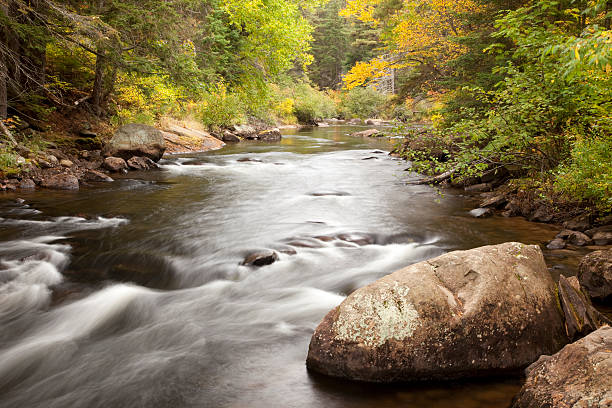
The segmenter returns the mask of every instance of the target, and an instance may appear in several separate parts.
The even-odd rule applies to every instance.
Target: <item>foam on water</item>
[[[21,316],[47,307],[51,300],[51,287],[59,284],[64,280],[62,272],[70,262],[70,253],[71,249],[69,245],[57,242],[66,239],[67,234],[76,231],[115,227],[128,223],[126,219],[98,217],[90,220],[80,217],[70,217],[66,216],[40,220],[0,218],[0,223],[4,226],[8,226],[20,228],[28,228],[29,233],[49,234],[0,243],[0,323],[11,321]]]

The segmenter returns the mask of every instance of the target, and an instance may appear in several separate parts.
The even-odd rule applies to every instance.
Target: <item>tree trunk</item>
[[[0,120],[7,118],[8,100],[7,86],[8,80],[8,59],[5,53],[5,49],[7,46],[7,40],[8,30],[5,28],[0,31]],[[8,17],[8,6],[3,3],[0,7],[0,11],[4,16]]]
[[[97,50],[94,81],[91,98],[94,113],[99,116],[101,113],[101,107],[105,94],[104,96],[105,71],[107,63],[104,53],[103,47],[98,46]],[[105,0],[98,0],[96,5],[97,13],[102,15],[104,7]]]
[[[98,54],[96,58],[95,75],[92,93],[91,97],[92,103],[93,108],[96,115],[100,115],[101,111],[101,107],[103,94],[104,74],[105,66],[105,58],[99,54]]]
[[[8,71],[5,62],[4,56],[0,49],[0,120],[6,119],[7,117],[8,102],[7,89]]]

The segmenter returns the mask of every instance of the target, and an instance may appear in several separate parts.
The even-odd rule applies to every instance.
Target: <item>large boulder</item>
[[[196,152],[202,152],[219,149],[226,145],[224,142],[207,132],[193,129],[186,128],[175,125],[167,125],[166,130],[161,132],[167,144],[167,151],[171,153]]]
[[[601,301],[612,298],[612,249],[607,249],[593,252],[585,256],[580,263],[578,277],[581,285],[586,291],[590,297]]]
[[[357,380],[377,382],[440,380],[490,375],[519,370],[537,360],[540,355],[554,353],[567,343],[562,314],[557,302],[556,287],[548,271],[539,247],[514,242],[446,254],[434,259],[409,266],[356,291],[325,317],[312,336],[307,359],[307,368],[327,375]]]
[[[117,130],[112,138],[105,147],[105,155],[119,157],[127,160],[134,156],[142,156],[147,157],[156,162],[160,160],[166,149],[166,144],[161,131],[151,126],[139,124],[129,124],[121,127]]]
[[[612,407],[612,327],[605,326],[574,343],[567,345],[559,352],[552,356],[543,356],[526,370],[527,376],[526,382],[512,404],[513,408],[546,408]]]

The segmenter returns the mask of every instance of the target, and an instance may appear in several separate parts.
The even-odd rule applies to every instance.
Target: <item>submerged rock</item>
[[[580,263],[578,276],[580,283],[585,289],[588,294],[592,298],[602,301],[612,296],[612,249],[596,251],[585,256]]]
[[[117,130],[112,138],[105,147],[105,156],[116,156],[127,160],[134,156],[142,156],[147,157],[156,162],[160,160],[166,148],[166,143],[161,131],[151,126],[140,124],[129,124],[121,127]]]
[[[481,183],[479,184],[471,185],[464,188],[465,191],[470,192],[485,192],[492,191],[494,187],[495,186],[491,183]]]
[[[543,356],[535,363],[528,367],[526,371],[527,377],[526,382],[512,404],[512,408],[532,408],[607,407],[612,407],[612,327],[605,326],[574,343],[567,345],[559,352],[551,356]]]
[[[254,266],[263,266],[272,264],[279,259],[278,255],[275,251],[271,250],[264,250],[256,252],[247,255],[241,265]]]
[[[312,336],[307,359],[307,368],[327,375],[355,380],[378,382],[440,380],[496,374],[520,369],[536,360],[540,355],[554,353],[567,343],[562,316],[557,303],[556,286],[548,272],[540,248],[514,242],[446,254],[434,259],[409,266],[352,293],[341,305],[329,312]]]
[[[110,182],[114,181],[112,178],[102,172],[90,169],[88,169],[84,171],[83,175],[83,179],[87,181],[96,182]]]
[[[563,249],[566,247],[566,243],[564,239],[560,238],[555,238],[546,245],[546,248],[552,250],[556,250]]]
[[[486,218],[494,215],[494,211],[490,208],[476,208],[478,209],[471,210],[469,213],[472,217],[479,218]]]

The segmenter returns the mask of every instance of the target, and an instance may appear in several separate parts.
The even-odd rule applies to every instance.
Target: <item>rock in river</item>
[[[246,256],[241,265],[254,266],[262,266],[269,265],[275,262],[279,259],[278,255],[275,251],[271,250],[264,250],[260,251],[254,252]]]
[[[578,276],[580,283],[586,290],[590,297],[600,300],[610,299],[612,296],[612,249],[593,252],[584,257],[580,263]]]
[[[612,407],[612,327],[605,326],[580,340],[566,346],[559,352],[552,356],[543,356],[526,370],[527,379],[520,392],[513,402],[512,408],[546,408]]]
[[[478,218],[485,218],[494,215],[494,211],[490,208],[477,208],[472,210],[468,213],[473,217]]]
[[[146,170],[159,168],[157,164],[147,157],[142,157],[134,156],[127,161],[127,165],[130,169],[137,170]]]
[[[78,178],[73,175],[60,173],[60,174],[53,175],[47,178],[42,182],[42,186],[46,188],[64,190],[79,190],[79,182]]]
[[[105,156],[116,156],[127,160],[134,156],[142,156],[147,157],[156,162],[160,160],[166,149],[166,145],[165,140],[161,131],[151,126],[139,124],[128,124],[119,128],[105,147]]]
[[[112,182],[113,180],[112,178],[102,172],[90,169],[88,169],[84,171],[83,175],[83,179],[87,181],[96,182]]]
[[[114,172],[120,172],[126,170],[127,170],[128,167],[126,162],[123,158],[115,157],[107,157],[104,161],[103,166],[108,170]]]
[[[514,242],[446,254],[434,259],[409,266],[354,292],[326,316],[312,336],[307,359],[307,368],[327,375],[356,380],[378,382],[439,380],[481,376],[519,370],[537,360],[541,354],[553,354],[567,343],[562,314],[557,304],[556,287],[548,271],[539,247]]]
[[[567,278],[561,274],[558,284],[558,289],[560,304],[565,317],[565,327],[568,338],[573,341],[583,337],[587,335],[605,324],[611,323],[607,318],[595,309],[588,298],[583,292],[577,277],[571,277]]]

